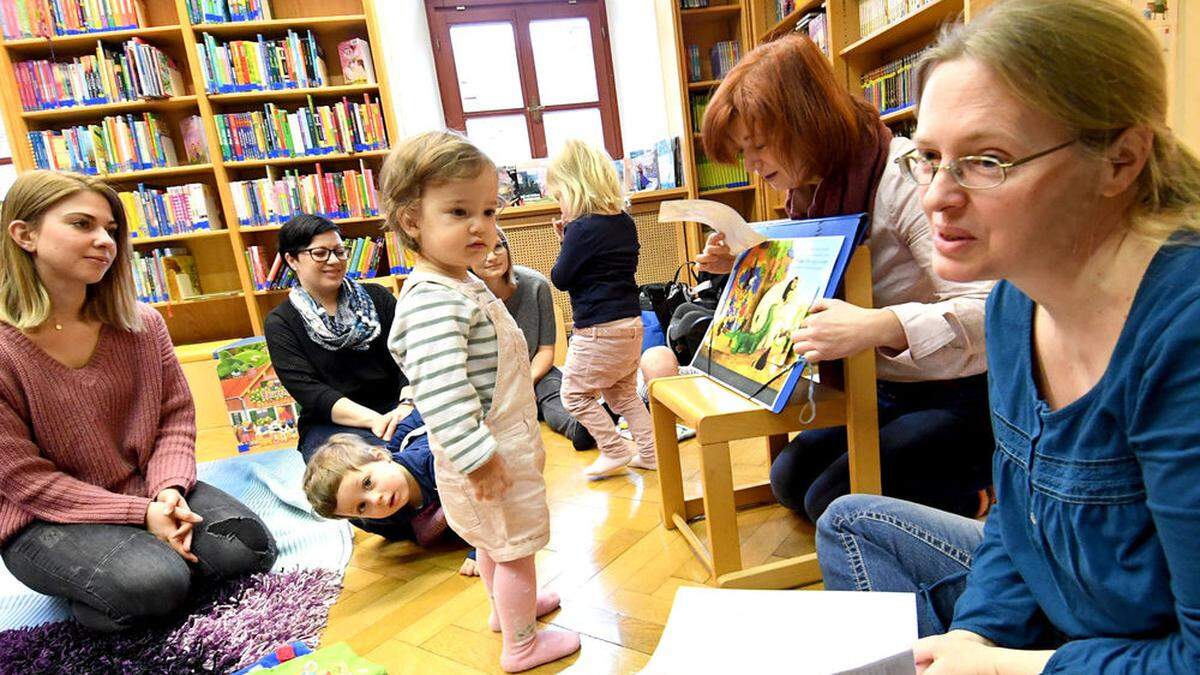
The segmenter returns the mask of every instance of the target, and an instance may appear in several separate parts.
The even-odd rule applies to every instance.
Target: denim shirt
[[[1034,379],[1032,331],[1034,303],[1013,285],[1002,281],[989,298],[986,315],[990,402],[997,448],[993,462],[997,502],[985,525],[983,542],[976,552],[965,593],[959,598],[952,627],[973,631],[1006,648],[1056,649],[1045,673],[1200,672],[1200,352],[1200,247],[1173,243],[1161,248],[1144,275],[1105,373],[1091,390],[1062,409],[1052,410],[1041,397]]]

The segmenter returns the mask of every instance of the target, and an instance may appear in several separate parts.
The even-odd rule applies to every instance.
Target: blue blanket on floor
[[[300,454],[291,448],[263,453],[241,455],[199,464],[197,470],[198,479],[221,489],[237,498],[262,518],[276,539],[279,554],[272,571],[301,568],[322,568],[342,572],[348,563],[352,549],[353,536],[351,527],[347,521],[324,520],[312,512],[301,487],[304,465]],[[67,619],[70,615],[67,602],[31,591],[14,578],[0,562],[0,631]]]

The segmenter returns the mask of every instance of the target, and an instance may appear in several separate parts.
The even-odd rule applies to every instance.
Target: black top
[[[398,403],[400,391],[407,381],[387,347],[387,339],[393,322],[396,300],[389,290],[378,284],[362,283],[376,308],[381,326],[380,332],[365,351],[345,349],[336,351],[326,349],[309,338],[301,316],[290,301],[286,300],[270,312],[265,323],[265,337],[272,361],[280,381],[299,405],[298,431],[302,443],[308,427],[314,424],[331,424],[331,408],[342,397],[381,413],[394,409]]]
[[[639,245],[635,222],[626,212],[613,215],[585,215],[566,225],[561,251],[551,273],[551,280],[557,288],[569,294],[572,307],[574,326],[581,328],[627,318],[640,316],[638,288],[635,276],[638,263]]]

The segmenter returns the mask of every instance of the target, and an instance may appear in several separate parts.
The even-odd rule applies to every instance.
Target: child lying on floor
[[[349,519],[360,528],[392,540],[412,540],[424,547],[442,539],[459,541],[447,526],[436,487],[434,465],[424,421],[415,409],[397,425],[392,440],[387,447],[373,446],[357,435],[345,433],[332,435],[314,454],[307,465],[303,482],[305,494],[316,512],[323,517]],[[471,550],[459,573],[470,577],[476,575],[475,551]]]

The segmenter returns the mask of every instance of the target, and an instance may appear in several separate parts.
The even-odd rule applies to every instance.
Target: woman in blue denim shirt
[[[849,496],[835,502],[818,523],[818,548],[827,588],[916,592],[922,637],[913,652],[921,673],[1200,672],[1200,363],[1196,349],[1200,344],[1200,159],[1175,140],[1166,124],[1165,71],[1158,42],[1138,16],[1114,3],[1086,0],[1007,0],[967,26],[949,31],[918,67],[919,113],[915,152],[900,161],[907,175],[924,187],[923,204],[934,232],[934,272],[949,280],[999,279],[985,312],[990,402],[997,450],[993,466],[998,501],[985,524],[883,497]]]

